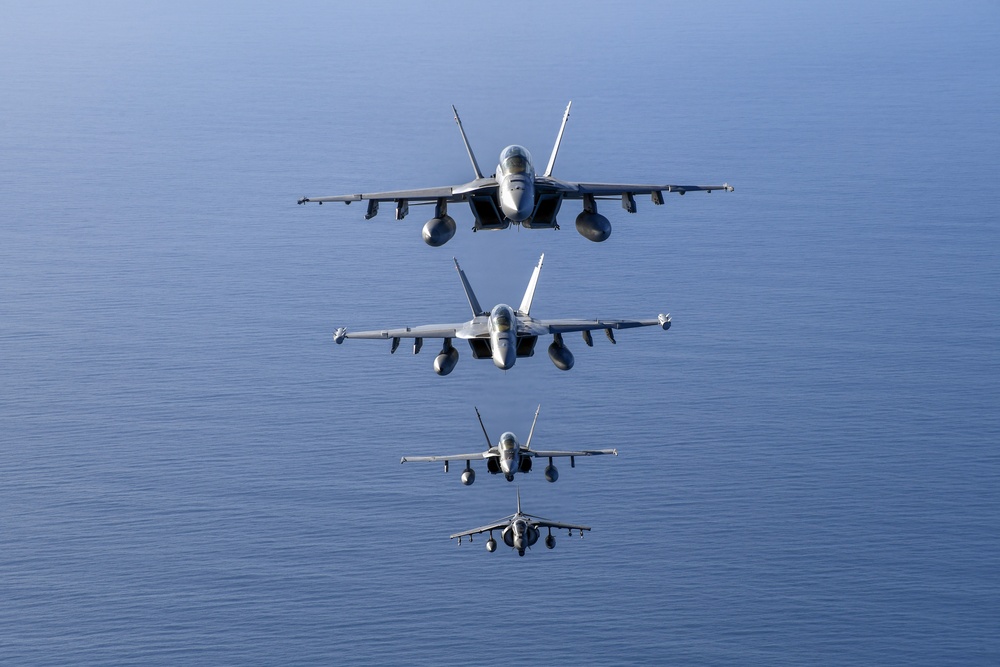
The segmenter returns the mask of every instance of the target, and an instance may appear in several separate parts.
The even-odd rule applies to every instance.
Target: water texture
[[[156,4],[55,2],[7,7],[0,35],[0,664],[466,664],[504,655],[538,664],[997,664],[1000,660],[1000,300],[1000,198],[993,184],[1000,167],[1000,13],[994,3],[707,4],[435,3]],[[449,109],[456,104],[484,170],[508,143],[524,143],[543,165],[569,99],[575,102],[555,173],[566,180],[733,183],[737,192],[670,196],[661,208],[642,198],[635,216],[602,202],[615,230],[606,244],[591,244],[572,229],[578,203],[564,205],[561,231],[471,233],[471,212],[453,206],[460,232],[442,249],[420,242],[424,207],[397,223],[388,207],[369,223],[358,205],[294,206],[297,197],[460,183],[472,175]],[[673,329],[628,331],[591,349],[569,336],[577,367],[563,374],[540,352],[505,374],[465,350],[454,374],[442,379],[431,371],[435,340],[418,357],[376,341],[332,342],[331,331],[461,321],[469,312],[450,258],[458,256],[483,303],[517,302],[540,253],[547,254],[532,312],[541,317],[648,317],[671,311]],[[458,548],[446,536],[513,512],[515,486],[482,473],[470,489],[432,463],[398,465],[400,455],[457,452],[482,445],[474,405],[495,437],[505,429],[525,436],[540,402],[536,447],[618,447],[621,456],[581,460],[552,486],[535,472],[518,483],[527,512],[594,527],[585,539],[560,537],[556,550],[487,553],[480,542]]]

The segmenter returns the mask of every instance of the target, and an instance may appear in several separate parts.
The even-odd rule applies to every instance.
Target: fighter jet
[[[529,313],[544,257],[543,253],[533,272],[520,305],[516,310],[509,305],[499,304],[487,313],[481,306],[457,260],[454,261],[473,314],[473,319],[464,323],[431,325],[359,332],[350,332],[343,326],[334,332],[334,340],[338,345],[348,338],[377,339],[392,339],[390,353],[395,353],[401,338],[414,339],[413,354],[420,353],[424,338],[443,338],[443,347],[434,360],[434,370],[440,376],[448,375],[458,362],[459,352],[452,344],[452,338],[468,339],[474,359],[492,359],[496,366],[505,371],[513,367],[517,357],[532,357],[539,335],[553,334],[553,341],[547,350],[553,365],[562,370],[570,370],[574,364],[574,357],[563,341],[562,333],[581,332],[587,346],[593,347],[591,331],[603,329],[611,342],[616,343],[613,330],[657,325],[666,331],[671,325],[670,314],[659,314],[656,319],[633,320],[600,319],[594,320],[570,319],[542,320],[533,318]]]
[[[368,201],[365,220],[377,215],[380,202],[394,202],[395,218],[402,221],[408,213],[410,204],[434,205],[434,215],[422,228],[423,241],[436,248],[450,240],[456,232],[456,221],[446,213],[448,203],[468,202],[475,220],[473,231],[507,229],[511,224],[529,229],[560,229],[556,217],[564,199],[582,200],[582,212],[576,217],[576,228],[581,235],[594,242],[602,242],[610,236],[611,224],[606,217],[598,213],[597,200],[619,200],[628,213],[636,213],[635,195],[649,195],[654,205],[663,205],[663,192],[677,192],[680,196],[690,191],[734,190],[729,184],[715,185],[577,183],[556,179],[552,173],[570,111],[571,101],[567,107],[545,171],[541,176],[536,174],[530,153],[521,145],[510,145],[501,152],[496,172],[488,177],[483,175],[463,128],[456,108],[452,108],[475,175],[473,180],[464,184],[408,190],[301,198],[297,204],[309,203]]]
[[[493,531],[501,530],[501,537],[505,544],[513,549],[517,550],[519,556],[525,556],[525,550],[536,544],[540,536],[540,529],[548,529],[548,534],[545,540],[545,546],[549,549],[555,548],[555,538],[552,534],[552,529],[566,529],[571,536],[573,530],[578,530],[582,539],[584,531],[590,531],[591,527],[557,522],[522,513],[519,492],[517,496],[517,509],[516,513],[490,524],[451,535],[450,539],[458,538],[460,546],[464,537],[468,537],[471,543],[473,535],[489,532],[490,536],[486,544],[487,551],[494,552],[497,547],[497,542],[493,536]]]
[[[477,407],[476,413],[488,446],[485,451],[467,454],[432,456],[402,457],[400,462],[444,462],[444,470],[448,473],[450,461],[465,460],[466,466],[461,476],[461,483],[468,486],[474,483],[476,474],[470,463],[476,459],[486,459],[488,472],[492,474],[503,474],[508,481],[513,481],[515,473],[527,473],[531,471],[533,458],[540,457],[549,459],[544,472],[546,481],[553,483],[558,479],[559,474],[551,459],[555,457],[570,457],[571,467],[575,467],[575,457],[610,454],[617,456],[617,449],[564,451],[532,450],[530,445],[540,409],[539,404],[526,442],[522,447],[513,432],[506,432],[501,435],[498,445],[493,447]]]

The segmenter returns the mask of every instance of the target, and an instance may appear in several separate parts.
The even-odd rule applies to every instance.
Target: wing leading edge
[[[524,322],[526,333],[536,334],[553,333],[564,333],[599,330],[628,329],[649,326],[659,326],[666,331],[671,325],[671,319],[669,314],[660,314],[656,319],[629,320],[607,319],[584,320],[580,319],[530,320]]]
[[[466,531],[464,531],[450,535],[450,539],[460,538],[466,536],[479,534],[495,530],[506,528],[517,515],[510,515],[493,523]]]

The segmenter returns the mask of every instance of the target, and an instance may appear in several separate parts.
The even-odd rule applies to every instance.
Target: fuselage
[[[535,206],[534,180],[535,176],[530,153],[522,146],[510,145],[501,152],[496,174],[498,185],[498,196],[500,207],[505,217],[512,222],[520,223],[531,217]]]
[[[505,370],[512,368],[516,361],[517,341],[517,325],[516,316],[512,307],[501,304],[494,307],[490,314],[488,322],[488,329],[491,342],[493,363],[499,368]]]
[[[502,538],[505,544],[514,549],[518,552],[520,556],[524,555],[526,549],[530,547],[536,543],[539,537],[539,530],[533,526],[527,516],[519,513],[512,517],[510,524],[502,531]]]
[[[499,458],[500,468],[508,481],[512,481],[515,473],[520,470],[521,460],[521,451],[520,444],[515,435],[511,432],[504,432],[500,438],[499,447],[500,456]]]

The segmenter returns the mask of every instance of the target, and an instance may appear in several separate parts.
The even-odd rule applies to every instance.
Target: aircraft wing
[[[429,325],[391,329],[355,332],[338,329],[335,338],[382,339],[401,338],[452,338],[458,336],[458,332],[467,326],[467,323]]]
[[[727,184],[719,185],[689,185],[667,184],[660,185],[650,184],[620,184],[598,183],[577,183],[575,190],[563,193],[565,198],[580,198],[586,195],[593,195],[597,197],[608,196],[620,196],[627,193],[636,194],[651,194],[655,192],[675,192],[682,195],[689,191],[703,191],[710,192],[716,190],[734,191],[733,187]]]
[[[654,195],[654,203],[662,203],[662,192],[675,192],[681,195],[689,191],[701,191],[710,192],[716,190],[734,191],[734,188],[727,183],[720,185],[647,184],[615,183],[580,183],[568,182],[549,177],[541,177],[536,179],[536,188],[541,192],[559,192],[566,199],[579,199],[586,196],[603,197],[616,197],[625,195],[646,194]]]
[[[552,451],[528,449],[523,449],[521,454],[528,454],[537,457],[567,457],[571,456],[578,457],[597,455],[613,455],[618,456],[617,449],[590,450],[570,451]]]
[[[304,197],[298,201],[299,204],[308,203],[341,202],[348,203],[365,200],[378,202],[385,201],[436,201],[442,199],[451,202],[465,201],[468,196],[497,188],[497,182],[495,178],[481,178],[465,184],[406,190],[313,197]]]
[[[511,515],[490,524],[473,529],[453,534],[449,537],[452,539],[488,532],[494,530],[500,530],[507,527],[510,523],[514,515]]]
[[[605,319],[586,320],[578,319],[533,320],[525,323],[526,333],[538,334],[553,333],[562,333],[608,329],[625,329],[649,326],[659,326],[665,330],[670,328],[671,320],[669,315],[660,314],[656,319],[631,320]]]
[[[537,528],[549,528],[570,529],[591,531],[591,527],[581,525],[556,522],[536,517],[532,517],[531,523]]]
[[[499,456],[498,452],[483,451],[474,453],[451,455],[427,456],[405,456],[401,458],[401,463],[408,462],[427,462],[467,460],[465,461],[478,460]]]

